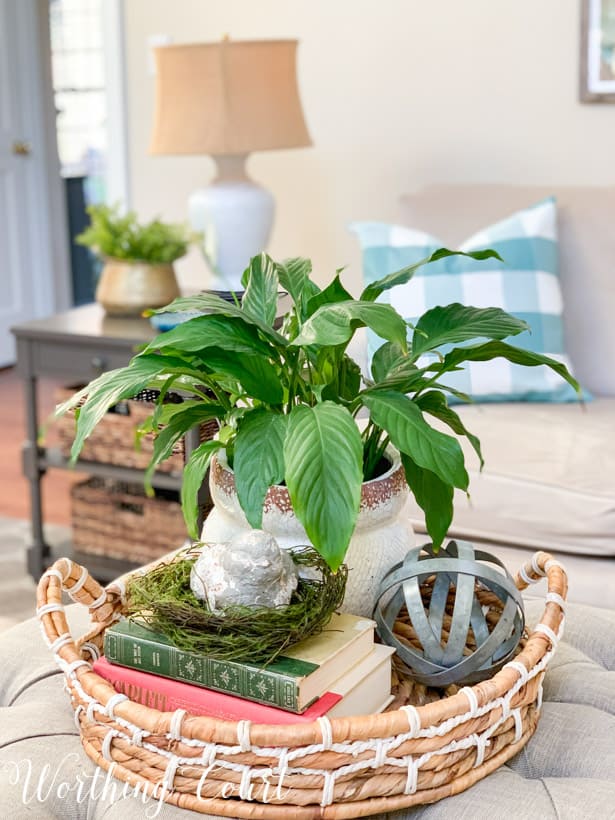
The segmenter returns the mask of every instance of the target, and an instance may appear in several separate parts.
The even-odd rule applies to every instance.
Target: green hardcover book
[[[184,681],[297,713],[301,713],[315,700],[328,690],[330,684],[367,655],[373,647],[374,621],[346,614],[334,614],[324,631],[285,650],[285,654],[265,667],[237,662],[217,660],[199,653],[183,651],[172,644],[166,637],[134,621],[122,620],[107,629],[104,642],[105,656],[109,662]]]

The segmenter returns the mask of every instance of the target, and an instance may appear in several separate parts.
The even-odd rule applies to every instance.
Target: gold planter
[[[111,259],[106,261],[96,291],[96,299],[104,308],[107,314],[113,316],[140,316],[145,309],[163,307],[180,294],[172,264],[151,264]]]

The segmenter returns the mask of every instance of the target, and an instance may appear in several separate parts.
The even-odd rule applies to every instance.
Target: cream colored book
[[[391,694],[391,658],[394,653],[393,647],[375,644],[371,652],[337,680],[332,683],[329,688],[331,692],[342,695],[342,699],[327,712],[327,717],[346,717],[364,714],[373,714],[383,711],[391,702],[393,698]]]

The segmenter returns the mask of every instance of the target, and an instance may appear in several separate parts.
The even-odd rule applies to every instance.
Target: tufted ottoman
[[[615,611],[571,605],[568,610],[565,635],[545,677],[543,710],[536,733],[525,748],[506,765],[464,793],[432,805],[385,815],[396,820],[407,818],[426,820],[602,820],[615,819]],[[202,815],[121,794],[123,785],[98,773],[82,751],[61,676],[40,636],[38,621],[29,620],[0,635],[0,819],[5,820],[60,818],[84,820],[133,820],[158,817],[162,820],[198,819]],[[71,632],[78,636],[87,630],[88,612],[74,605],[66,608]],[[536,621],[542,609],[540,601],[528,603],[528,621]]]

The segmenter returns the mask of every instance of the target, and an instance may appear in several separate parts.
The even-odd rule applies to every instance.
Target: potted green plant
[[[214,417],[221,424],[217,439],[202,443],[189,457],[183,474],[182,507],[190,535],[197,539],[197,492],[213,460],[211,486],[216,507],[206,522],[204,537],[217,538],[228,532],[230,510],[236,509],[237,525],[275,530],[275,521],[298,520],[300,529],[334,570],[343,562],[364,507],[375,511],[366,528],[372,532],[383,510],[393,509],[395,518],[388,531],[366,541],[363,552],[347,553],[351,571],[347,589],[355,611],[369,611],[379,577],[411,546],[410,524],[400,522],[408,486],[425,513],[427,529],[436,548],[441,544],[453,518],[453,488],[468,489],[468,476],[457,436],[467,436],[482,463],[479,443],[447,402],[446,374],[467,362],[503,357],[521,365],[548,365],[578,390],[578,384],[563,365],[551,358],[512,346],[502,339],[528,329],[525,323],[497,308],[482,309],[454,304],[428,310],[412,328],[390,305],[375,301],[388,289],[408,281],[419,266],[456,253],[442,248],[426,259],[369,285],[356,300],[345,289],[338,274],[324,290],[310,280],[311,262],[300,258],[277,264],[264,254],[254,258],[244,275],[245,291],[239,302],[229,304],[211,293],[175,300],[165,311],[199,310],[204,313],[157,337],[123,368],[102,375],[58,410],[62,413],[86,399],[79,412],[72,455],[76,459],[87,436],[111,405],[150,386],[161,389],[159,402],[145,427],[157,435],[146,479],[148,483],[156,466],[170,455],[177,440],[195,424]],[[385,340],[372,359],[370,376],[365,378],[346,350],[356,330],[365,325]],[[293,302],[278,329],[274,329],[279,287],[288,292]],[[165,393],[173,386],[191,392],[195,398],[180,405],[162,404]],[[448,435],[430,426],[430,417],[446,424],[455,435]],[[449,350],[420,365],[423,354],[437,352],[446,344]],[[498,256],[494,250],[469,253],[475,260]],[[361,430],[358,418],[362,410],[368,415]]]
[[[142,224],[134,211],[121,214],[118,207],[101,204],[88,207],[91,224],[75,239],[78,243],[89,247],[103,260],[104,264],[96,291],[96,298],[110,316],[140,316],[144,309],[161,307],[179,295],[173,264],[178,259],[186,254],[193,237],[184,226],[165,223],[158,219]]]

